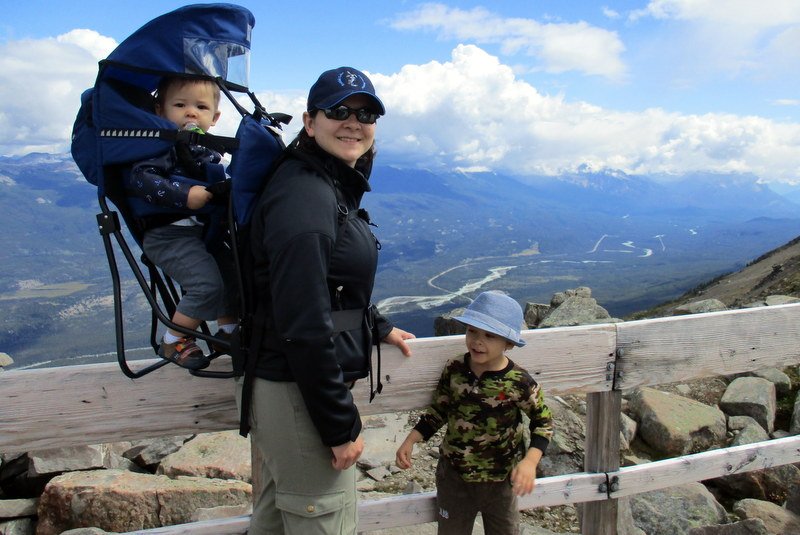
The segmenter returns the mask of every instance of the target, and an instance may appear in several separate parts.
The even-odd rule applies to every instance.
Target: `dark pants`
[[[437,517],[439,535],[468,535],[472,532],[477,513],[480,511],[483,521],[485,535],[519,535],[519,513],[517,509],[517,499],[513,492],[510,482],[510,477],[501,482],[466,482],[445,458],[440,458],[436,469],[437,499],[438,512]]]
[[[239,299],[236,278],[236,269],[231,252],[221,247],[213,254],[208,251],[203,240],[203,226],[165,225],[146,230],[143,241],[143,250],[150,260],[168,276],[180,285],[184,293],[177,306],[177,311],[191,318],[202,320],[214,320],[226,316],[236,317]]]

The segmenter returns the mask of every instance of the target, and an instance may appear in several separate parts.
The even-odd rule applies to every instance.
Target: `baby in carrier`
[[[145,207],[138,220],[143,230],[142,249],[146,256],[168,276],[179,284],[184,292],[171,319],[173,323],[194,332],[203,321],[216,320],[219,328],[216,337],[229,338],[237,323],[235,263],[217,228],[224,219],[226,192],[223,185],[229,184],[218,152],[197,144],[179,142],[167,152],[157,157],[134,163],[125,175],[125,189],[132,202]],[[155,112],[182,130],[190,130],[202,135],[215,125],[219,117],[220,89],[214,81],[177,77],[163,77],[156,92]],[[158,350],[159,356],[185,368],[195,370],[206,368],[210,361],[192,336],[167,328]]]

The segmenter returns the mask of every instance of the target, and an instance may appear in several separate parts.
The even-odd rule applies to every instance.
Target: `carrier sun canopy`
[[[159,79],[166,74],[221,78],[233,89],[248,88],[249,58],[252,29],[254,25],[254,18],[250,11],[240,6],[229,4],[198,4],[177,9],[154,19],[129,36],[101,63],[100,76],[114,78],[151,91],[157,87]]]

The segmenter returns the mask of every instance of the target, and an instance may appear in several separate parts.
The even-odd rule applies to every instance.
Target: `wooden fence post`
[[[586,438],[584,466],[585,471],[594,473],[615,472],[620,468],[620,426],[621,392],[613,390],[587,394]],[[617,535],[618,503],[616,498],[582,503],[581,522],[581,534],[586,535]],[[608,481],[597,492],[609,492],[611,487],[616,482]]]

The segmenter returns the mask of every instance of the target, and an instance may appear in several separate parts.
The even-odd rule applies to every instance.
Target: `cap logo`
[[[339,84],[343,87],[348,86],[357,89],[364,89],[366,85],[365,81],[360,75],[353,73],[349,71],[345,71],[340,73],[337,79]]]

